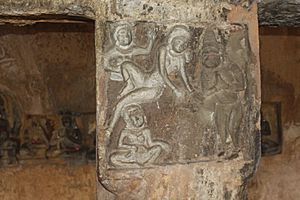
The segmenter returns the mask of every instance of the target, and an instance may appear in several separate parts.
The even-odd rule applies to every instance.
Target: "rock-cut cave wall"
[[[80,21],[69,23],[62,23],[58,20],[54,23],[37,23],[20,26],[7,24],[0,26],[0,128],[1,132],[0,143],[0,199],[6,200],[25,199],[75,199],[82,200],[95,198],[96,188],[95,149],[95,130],[96,94],[95,83],[96,70],[95,63],[94,32],[94,24]],[[68,127],[65,121],[72,123]]]

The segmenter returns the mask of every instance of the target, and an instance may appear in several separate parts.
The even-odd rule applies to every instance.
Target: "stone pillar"
[[[98,34],[105,40],[102,51],[98,59],[102,67],[98,69],[98,173],[101,184],[107,191],[99,189],[98,198],[102,200],[116,199],[125,200],[186,200],[236,200],[247,199],[247,181],[254,174],[260,155],[259,133],[260,80],[258,56],[258,28],[256,12],[256,5],[247,1],[232,3],[208,0],[200,1],[122,0],[117,0],[107,6],[107,20],[97,24],[98,33],[105,29],[105,34]]]

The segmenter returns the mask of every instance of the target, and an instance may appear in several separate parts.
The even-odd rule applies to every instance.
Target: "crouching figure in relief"
[[[160,141],[153,141],[151,137],[151,133],[147,125],[146,117],[140,105],[136,104],[132,104],[125,107],[122,111],[122,117],[126,123],[126,127],[122,131],[119,138],[117,150],[113,151],[110,156],[110,160],[113,166],[126,168],[127,167],[137,167],[146,166],[155,162],[162,153],[164,151],[169,152],[169,146],[167,143]]]

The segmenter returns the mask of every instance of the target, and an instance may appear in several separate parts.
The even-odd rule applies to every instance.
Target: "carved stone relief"
[[[107,151],[106,157],[111,168],[137,168],[158,165],[216,160],[243,158],[247,157],[247,151],[242,148],[243,141],[250,133],[245,124],[247,120],[245,114],[250,111],[247,102],[247,90],[251,78],[246,76],[250,62],[247,57],[251,51],[248,42],[246,26],[240,24],[228,25],[200,24],[196,26],[190,26],[181,24],[169,25],[161,25],[150,22],[107,22],[107,38],[105,46],[104,67],[109,76],[108,100],[112,106],[108,109],[106,132],[109,141],[106,147]],[[236,56],[238,54],[246,56]]]
[[[85,113],[61,112],[60,115],[26,115],[22,122],[18,118],[19,115],[10,116],[14,113],[9,112],[8,105],[6,99],[0,96],[0,166],[8,166],[15,165],[26,162],[28,160],[37,160],[46,159],[51,160],[64,159],[65,161],[72,162],[83,163],[89,160],[95,160],[95,139],[95,117],[94,113]],[[14,118],[12,124],[9,120],[10,117]]]
[[[83,123],[84,118],[86,118],[83,113],[75,113],[68,111],[60,112],[60,116],[54,115],[27,115],[24,124],[23,128],[20,134],[20,149],[19,156],[20,160],[32,159],[57,158],[64,158],[73,160],[90,159],[94,159],[95,155],[90,155],[96,153],[91,150],[95,148],[94,139],[95,141],[95,136],[94,127],[90,126],[87,124]],[[91,121],[87,122],[85,123],[93,123]],[[82,127],[84,126],[88,126],[90,127]]]

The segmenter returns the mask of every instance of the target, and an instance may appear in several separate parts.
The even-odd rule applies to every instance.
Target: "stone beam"
[[[262,26],[286,26],[299,27],[300,25],[300,0],[263,0],[258,3],[259,10],[258,8],[259,18],[259,24]]]

